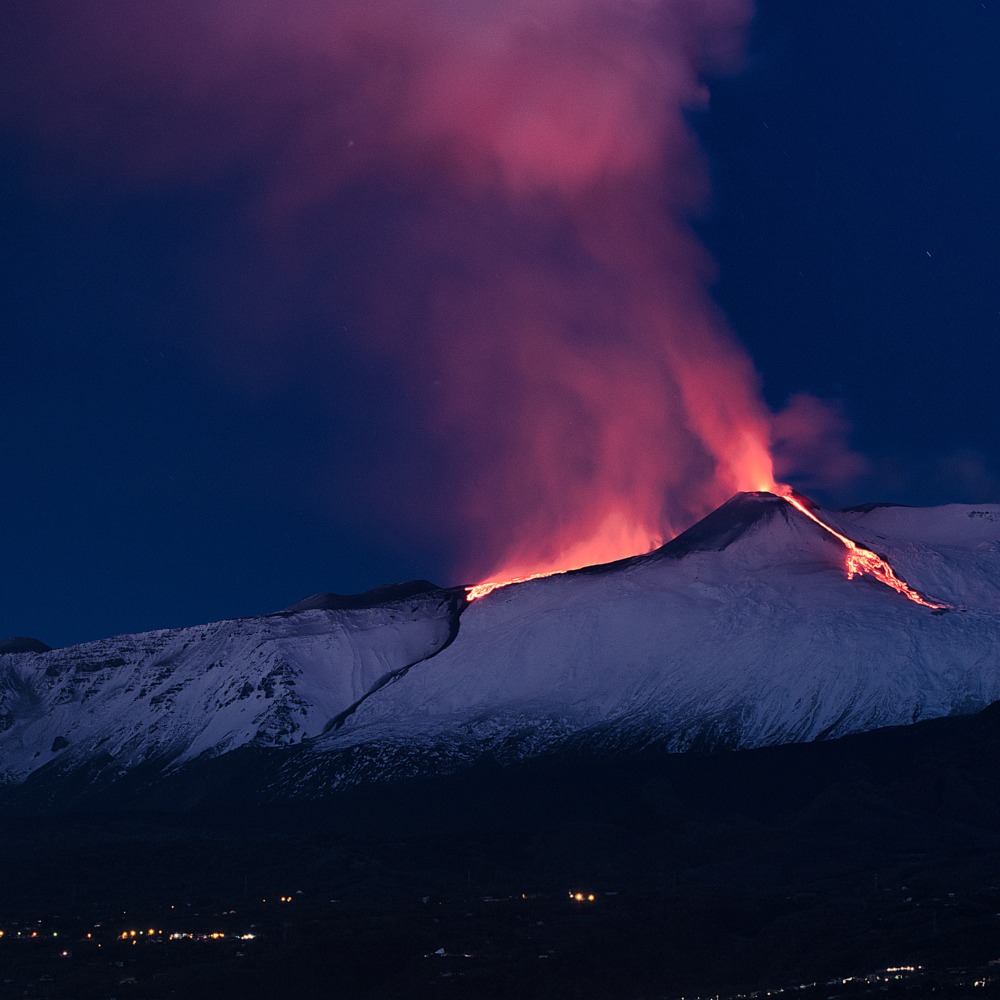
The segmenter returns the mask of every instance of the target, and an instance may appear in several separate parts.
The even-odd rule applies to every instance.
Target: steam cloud
[[[704,73],[736,66],[751,8],[746,0],[191,0],[146,5],[124,0],[30,0],[19,7],[18,43],[0,43],[13,85],[15,116],[80,162],[138,184],[201,183],[250,163],[259,181],[247,215],[289,276],[313,269],[325,218],[354,220],[331,241],[356,245],[354,269],[325,276],[321,297],[355,299],[365,345],[440,386],[425,419],[460,457],[459,522],[464,527],[464,578],[516,575],[610,559],[646,549],[739,490],[771,487],[771,415],[761,401],[757,375],[706,292],[713,266],[686,223],[706,196],[706,170],[684,114],[705,104]],[[812,426],[832,451],[825,411],[800,400],[782,425],[786,440],[809,441]],[[808,456],[792,445],[786,472]]]
[[[827,490],[858,479],[869,471],[869,463],[864,457],[851,450],[846,444],[849,424],[836,401],[824,401],[805,393],[797,393],[790,398],[782,411],[775,415],[772,425],[772,448],[778,477],[797,478],[799,488]]]

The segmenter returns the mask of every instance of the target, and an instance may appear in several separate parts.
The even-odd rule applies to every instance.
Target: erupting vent
[[[787,487],[780,497],[840,542],[846,549],[845,569],[849,580],[865,573],[915,603],[931,609],[947,609],[949,605],[928,599],[899,578],[886,560],[870,550],[861,546],[826,523]],[[558,574],[555,572],[540,572],[506,580],[486,582],[466,588],[466,597],[469,602],[479,599],[500,588]]]

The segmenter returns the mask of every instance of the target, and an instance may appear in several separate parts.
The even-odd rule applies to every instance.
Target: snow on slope
[[[447,645],[455,629],[454,600],[439,593],[374,608],[336,611],[310,610],[297,614],[219,622],[199,627],[123,636],[42,654],[0,656],[0,776],[14,782],[60,755],[82,761],[95,754],[109,755],[122,770],[153,757],[180,763],[205,752],[216,754],[249,743],[270,747],[314,736],[388,678]]]
[[[1000,608],[1000,504],[970,505],[953,504],[934,508],[875,505],[850,509],[829,516],[848,534],[875,551],[890,552],[899,571],[909,582],[957,606],[988,611]]]
[[[881,506],[822,515],[841,530],[891,560],[908,583],[953,607],[937,612],[913,603],[870,578],[846,580],[842,545],[785,501],[767,494],[741,494],[656,553],[505,588],[467,606],[459,591],[420,592],[370,608],[328,607],[106,640],[65,650],[0,656],[0,775],[12,783],[47,765],[66,773],[95,761],[121,775],[145,761],[172,768],[244,746],[283,747],[285,794],[298,783],[322,787],[436,767],[451,767],[485,753],[508,757],[532,754],[574,738],[610,745],[657,741],[674,748],[757,745],[814,739],[981,708],[1000,696],[1000,506],[951,506],[926,510]]]
[[[450,648],[365,704],[342,731],[324,738],[323,747],[388,738],[445,739],[451,734],[501,742],[520,730],[530,739],[538,726],[555,735],[612,729],[642,739],[662,739],[677,749],[709,745],[748,746],[806,740],[981,708],[1000,697],[1000,593],[1000,508],[947,507],[925,513],[924,520],[881,514],[855,533],[895,561],[911,583],[956,606],[939,614],[909,601],[871,579],[846,580],[842,545],[784,502],[764,495],[738,498],[657,553],[610,572],[568,574],[496,591],[464,612],[460,637]]]

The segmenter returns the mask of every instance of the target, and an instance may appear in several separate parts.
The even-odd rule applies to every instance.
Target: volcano
[[[826,512],[767,493],[741,493],[653,553],[504,587],[470,603],[464,588],[438,588],[424,581],[378,589],[356,598],[318,594],[276,614],[117,637],[61,650],[22,644],[0,656],[0,772],[7,798],[59,807],[145,803],[171,807],[220,793],[260,799],[314,798],[351,785],[459,770],[484,759],[508,763],[575,747],[608,754],[655,746],[669,752],[734,749],[819,740],[936,717],[973,713],[1000,697],[1000,505],[953,505],[923,509],[878,504]],[[866,574],[848,578],[842,536],[889,561],[901,580],[933,600],[921,605]]]

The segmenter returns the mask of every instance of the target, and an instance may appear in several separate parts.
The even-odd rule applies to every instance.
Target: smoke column
[[[741,489],[771,488],[771,415],[761,402],[757,374],[707,294],[714,270],[687,223],[705,200],[707,171],[684,115],[706,105],[703,74],[736,67],[751,9],[743,0],[206,0],[149,5],[123,0],[34,0],[18,5],[18,43],[1,43],[16,122],[44,134],[56,150],[135,184],[199,183],[251,163],[260,179],[247,210],[248,228],[273,250],[273,267],[289,276],[309,269],[327,217],[353,220],[337,241],[359,244],[350,281],[332,274],[317,297],[356,297],[362,347],[398,359],[403,369],[437,387],[422,417],[461,469],[452,516],[462,534],[462,579],[514,576],[603,561],[646,550]]]

